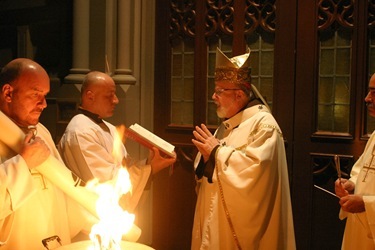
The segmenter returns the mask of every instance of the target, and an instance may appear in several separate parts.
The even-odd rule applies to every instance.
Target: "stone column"
[[[90,71],[89,66],[89,26],[90,20],[89,16],[90,6],[90,0],[74,0],[73,7],[73,49],[72,68],[69,75],[65,77],[65,83],[82,83],[83,77]]]
[[[132,6],[132,0],[118,0],[117,23],[117,55],[116,66],[114,72],[113,78],[117,84],[128,84],[133,85],[136,83],[136,79],[133,74],[132,67],[134,67],[134,61],[130,61],[133,57],[135,49],[134,46],[134,37],[138,37],[137,36],[136,32],[139,32],[139,28],[135,27],[136,21],[131,18],[135,16],[135,6]]]

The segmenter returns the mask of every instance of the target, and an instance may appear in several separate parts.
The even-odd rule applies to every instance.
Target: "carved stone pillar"
[[[138,10],[137,5],[136,7],[138,1],[128,0],[118,0],[118,7],[117,14],[118,18],[117,35],[117,52],[116,59],[117,57],[113,78],[117,84],[128,84],[133,85],[136,81],[133,71],[134,65],[134,59],[132,62],[131,58],[133,58],[134,51],[140,50],[135,48],[135,39],[138,39],[140,30],[140,20],[133,20],[140,17],[136,13]]]
[[[89,31],[90,21],[89,17],[90,5],[90,0],[74,0],[73,7],[73,47],[72,68],[69,75],[65,77],[65,83],[82,83],[83,78],[89,71]]]

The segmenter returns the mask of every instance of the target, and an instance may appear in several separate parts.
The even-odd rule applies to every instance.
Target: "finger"
[[[169,158],[176,158],[177,156],[177,155],[176,151],[173,151],[172,154],[174,156],[168,155]]]
[[[196,146],[197,146],[197,147],[202,145],[203,144],[199,141],[194,139],[192,139],[192,143]]]
[[[24,139],[24,143],[30,143],[31,139],[35,136],[34,135],[30,130],[26,135]]]
[[[212,136],[211,132],[209,130],[206,125],[202,124],[201,125],[202,129],[208,137]]]
[[[201,127],[197,126],[196,125],[196,129],[206,140],[208,137],[212,137],[212,135],[210,131],[208,129],[204,124],[201,124]]]
[[[203,138],[207,138],[207,134],[198,126],[196,126],[196,132],[200,134]]]
[[[338,179],[336,179],[335,184],[337,186],[339,186],[340,182],[340,180]]]
[[[346,200],[345,200],[341,198],[339,202],[339,203],[343,208],[345,206]]]
[[[45,144],[44,140],[43,140],[39,137],[35,137],[33,142],[41,144]]]
[[[158,148],[154,147],[152,149],[154,153],[155,156],[159,157],[160,156],[160,152]]]
[[[204,148],[203,147],[204,144],[197,140],[193,139],[192,140],[193,144],[196,146],[199,151],[200,151]]]
[[[346,182],[342,183],[343,188],[346,189],[351,189],[351,187],[352,187],[350,182],[348,181],[344,181]]]
[[[176,158],[168,157],[170,158],[165,158],[165,160],[166,160],[168,165],[171,165],[176,162]]]
[[[153,159],[155,156],[156,154],[153,146],[150,150],[149,148],[149,154],[148,158],[151,159]]]
[[[196,139],[203,142],[205,139],[201,134],[196,131],[193,131],[193,134]]]

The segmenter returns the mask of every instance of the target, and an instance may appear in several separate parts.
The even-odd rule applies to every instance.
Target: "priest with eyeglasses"
[[[215,88],[212,98],[217,107],[216,112],[222,123],[213,135],[204,123],[194,128],[192,142],[199,151],[194,162],[194,167],[197,184],[197,198],[192,235],[192,249],[296,249],[295,241],[286,157],[282,131],[273,116],[265,100],[251,83],[250,67],[250,52],[229,59],[221,50],[217,49],[216,58],[215,81]]]

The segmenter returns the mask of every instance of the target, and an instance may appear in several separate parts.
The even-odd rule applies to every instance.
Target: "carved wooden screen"
[[[204,122],[215,126],[219,122],[215,112],[216,106],[211,99],[214,87],[214,76],[216,48],[219,48],[230,57],[234,56],[236,52],[244,52],[244,44],[252,50],[251,61],[253,83],[266,98],[271,107],[272,105],[274,50],[275,10],[274,1],[264,1],[260,4],[256,1],[243,1],[240,5],[238,0],[235,7],[235,1],[209,1],[171,1],[170,9],[171,13],[169,41],[171,45],[171,125],[186,125],[190,126],[202,118],[195,118],[197,104],[205,117]],[[236,26],[235,22],[242,23],[242,39],[239,46],[234,40],[235,35],[239,36],[239,30],[234,30]],[[200,98],[206,98],[207,107],[202,107],[200,102],[196,100],[197,92]],[[198,28],[199,16],[204,16],[201,26],[205,27],[200,34]],[[198,61],[205,69],[200,73],[194,65]],[[196,50],[197,44],[203,49],[198,55]]]

